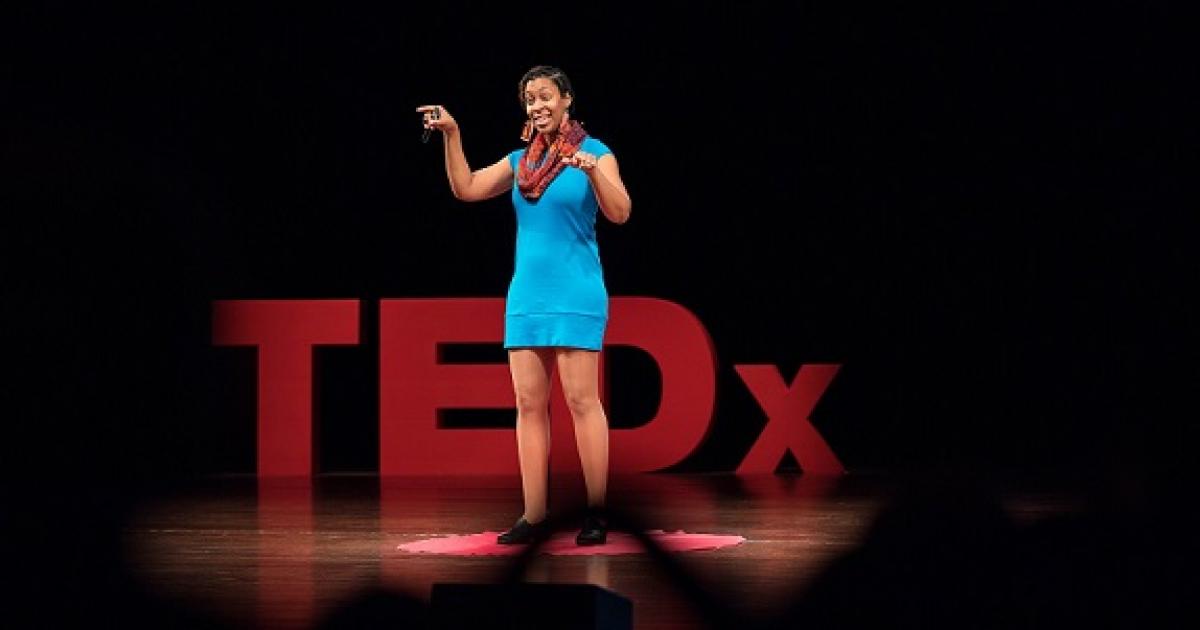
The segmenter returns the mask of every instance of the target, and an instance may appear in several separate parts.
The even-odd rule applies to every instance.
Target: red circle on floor
[[[418,553],[471,556],[478,555],[517,555],[525,549],[526,545],[502,545],[495,542],[499,532],[488,532],[431,538],[398,545],[397,550]],[[612,555],[641,553],[645,551],[640,541],[629,534],[610,531],[605,545],[582,546],[576,545],[574,532],[562,532],[554,535],[540,547],[539,552],[552,555]],[[645,532],[659,547],[669,552],[682,552],[718,549],[739,544],[746,540],[743,536],[688,533],[683,531],[667,532],[659,529]]]

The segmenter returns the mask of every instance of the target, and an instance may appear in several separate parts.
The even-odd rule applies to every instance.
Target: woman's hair
[[[521,79],[518,88],[518,94],[519,102],[523,105],[525,101],[525,88],[530,81],[539,78],[546,78],[555,83],[561,95],[570,95],[574,101],[574,92],[569,79],[563,71],[557,67],[545,65],[538,65],[527,71]],[[574,110],[574,103],[572,103],[568,110]]]

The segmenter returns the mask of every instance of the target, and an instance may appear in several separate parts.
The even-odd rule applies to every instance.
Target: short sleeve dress
[[[511,195],[517,222],[514,270],[506,298],[504,348],[559,347],[601,350],[608,317],[608,298],[596,240],[595,226],[598,202],[586,174],[578,168],[568,167],[562,170],[536,201],[526,199],[514,183]],[[612,152],[602,142],[588,135],[579,150],[600,157]],[[508,159],[515,175],[526,149],[520,149],[509,154]]]

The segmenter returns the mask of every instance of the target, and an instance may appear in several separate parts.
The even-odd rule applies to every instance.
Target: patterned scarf
[[[544,135],[540,133],[535,137],[519,164],[517,177],[519,190],[526,199],[536,201],[555,178],[565,167],[560,158],[573,156],[579,149],[587,135],[581,124],[571,119],[565,115],[554,143],[550,145]]]

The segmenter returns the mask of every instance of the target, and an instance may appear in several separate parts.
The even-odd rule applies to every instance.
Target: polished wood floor
[[[183,491],[145,502],[129,517],[123,528],[125,561],[136,580],[164,601],[218,618],[231,627],[316,628],[361,594],[381,589],[427,600],[433,583],[499,582],[520,558],[495,556],[458,557],[414,554],[396,550],[399,544],[430,537],[503,530],[520,514],[520,482],[515,478],[380,479],[370,475],[337,475],[306,481],[259,482],[249,477],[214,478]],[[733,547],[671,555],[700,590],[689,591],[651,555],[538,556],[523,566],[522,579],[529,582],[592,583],[631,599],[636,629],[701,628],[715,605],[747,619],[767,619],[784,609],[835,559],[854,550],[894,492],[895,484],[885,478],[851,475],[834,479],[785,474],[764,476],[657,474],[611,480],[612,505],[651,527],[672,531],[745,536],[746,542]],[[1019,491],[1005,494],[1004,507],[1015,521],[1030,521],[1071,509],[1068,495],[1047,491]],[[580,479],[555,479],[550,509],[577,501],[583,493]]]

